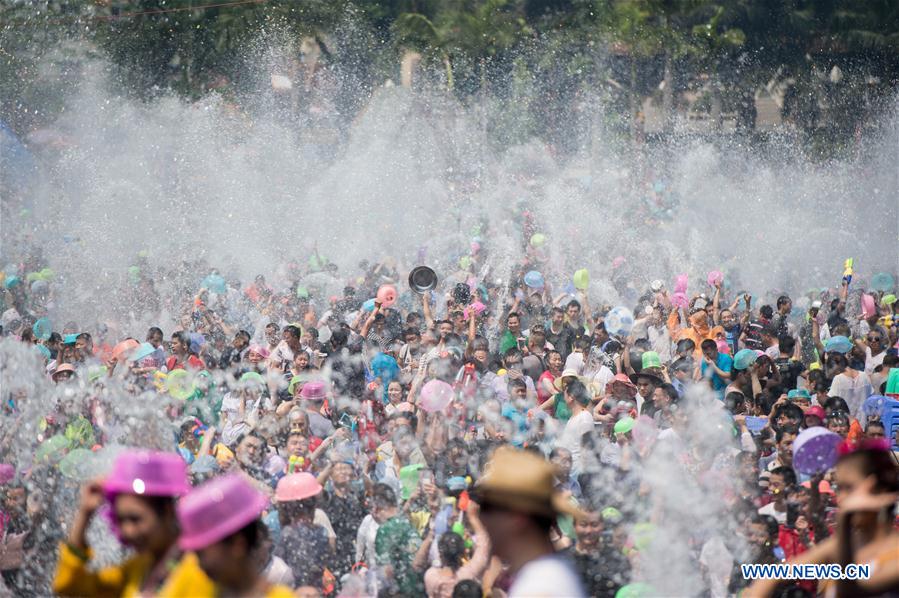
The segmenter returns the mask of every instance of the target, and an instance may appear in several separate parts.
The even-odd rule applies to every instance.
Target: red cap
[[[825,413],[823,408],[817,405],[807,408],[804,413],[804,416],[814,416],[819,418],[823,422],[825,418]]]

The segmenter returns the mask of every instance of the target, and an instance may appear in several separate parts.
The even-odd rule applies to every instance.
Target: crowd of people
[[[651,583],[650,545],[673,516],[648,488],[653,460],[668,454],[682,478],[702,489],[714,478],[727,508],[716,533],[687,538],[700,582],[694,595],[887,596],[899,592],[899,534],[895,510],[899,481],[899,305],[889,289],[856,288],[849,270],[838,286],[803,297],[808,309],[795,309],[791,296],[776,293],[769,304],[728,288],[722,276],[712,276],[690,295],[683,275],[669,291],[661,281],[626,281],[638,291],[626,306],[594,305],[583,271],[555,291],[532,263],[501,283],[475,277],[485,258],[475,254],[442,281],[406,288],[407,271],[392,260],[362,265],[348,277],[316,255],[305,268],[291,264],[270,281],[185,268],[170,276],[142,256],[121,293],[152,318],[175,313],[176,326],[129,329],[127,317],[58,323],[65,288],[47,264],[27,260],[3,273],[2,349],[8,354],[27,344],[29,371],[5,372],[5,380],[38,376],[39,383],[4,389],[0,469],[0,595],[300,596],[658,596],[666,592]],[[874,563],[869,580],[751,582],[741,576],[741,563]],[[140,426],[122,414],[128,401],[138,401],[164,421],[168,430],[155,446],[121,447],[98,479],[79,479],[78,472],[113,445],[129,444],[120,431]],[[840,436],[839,459],[811,475],[794,465],[792,445],[803,432],[817,427]],[[111,533],[128,552],[94,551],[92,541]],[[302,282],[311,272],[342,287],[336,295]],[[726,429],[723,442],[711,443],[702,437],[706,420]],[[81,486],[74,505],[53,499]]]

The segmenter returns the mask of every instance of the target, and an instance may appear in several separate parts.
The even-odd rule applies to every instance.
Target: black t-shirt
[[[594,553],[578,553],[573,546],[564,551],[570,558],[576,570],[580,576],[587,595],[596,598],[613,598],[621,587],[626,584],[629,577],[630,566],[625,556],[619,551],[610,546],[602,546]]]
[[[558,333],[553,332],[549,325],[546,329],[546,340],[553,345],[554,349],[560,353],[563,361],[565,360],[570,353],[576,334],[575,329],[564,323],[561,329]]]
[[[781,380],[781,389],[787,391],[795,389],[798,377],[804,370],[803,364],[790,358],[779,357],[773,361],[778,370]]]
[[[328,542],[327,532],[322,526],[305,524],[293,524],[282,529],[279,542],[273,554],[283,559],[293,572],[295,587],[305,586],[322,587],[322,577],[325,568],[331,565],[331,551]]]
[[[333,492],[325,491],[321,507],[329,517],[336,536],[336,547],[335,572],[338,576],[349,571],[353,564],[355,556],[355,542],[358,528],[366,514],[364,503],[364,492],[360,489],[352,489],[343,497],[339,496]]]

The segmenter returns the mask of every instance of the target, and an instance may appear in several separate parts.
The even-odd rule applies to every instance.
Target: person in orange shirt
[[[668,317],[667,324],[671,338],[675,343],[685,338],[693,341],[695,345],[693,357],[698,364],[702,358],[702,352],[701,347],[702,341],[708,339],[715,340],[715,334],[710,324],[709,315],[705,308],[692,307],[685,325],[681,319],[681,312],[676,309],[672,309]]]

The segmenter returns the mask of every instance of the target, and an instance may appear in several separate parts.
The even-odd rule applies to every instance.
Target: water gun
[[[854,260],[853,258],[847,258],[844,263],[843,283],[848,287],[852,280]]]
[[[288,474],[304,471],[305,457],[301,456],[291,455],[288,461]]]

